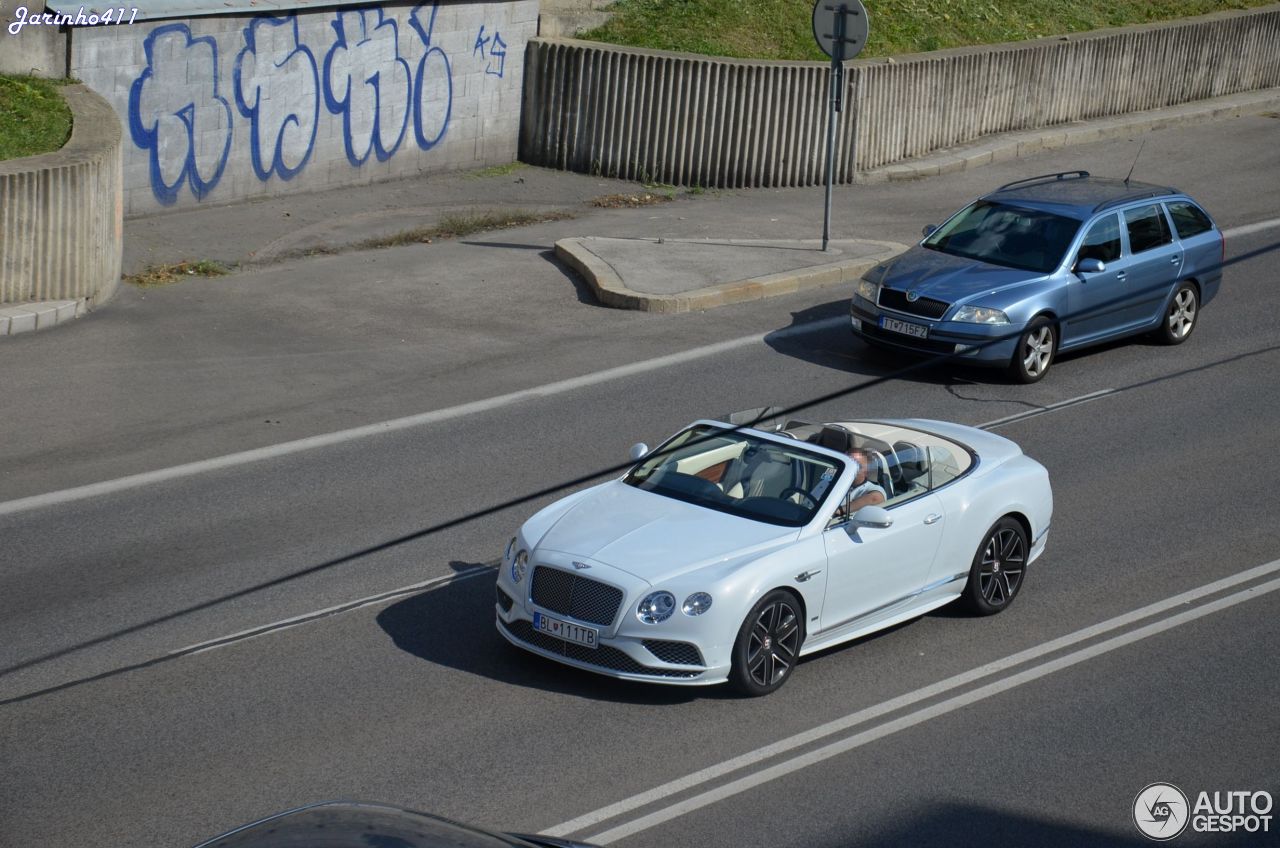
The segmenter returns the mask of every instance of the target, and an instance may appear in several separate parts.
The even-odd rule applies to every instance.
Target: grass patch
[[[147,288],[167,286],[192,276],[209,277],[223,276],[232,272],[230,268],[209,260],[200,260],[150,266],[136,274],[124,276],[123,280],[138,287]]]
[[[72,122],[71,112],[58,89],[65,82],[31,77],[0,75],[0,160],[24,157],[54,151],[62,147],[70,137]]]
[[[635,208],[668,202],[674,199],[674,191],[664,193],[624,194],[613,194],[598,196],[589,201],[593,207],[604,208]]]
[[[480,179],[507,176],[526,167],[524,163],[516,161],[504,164],[492,166],[469,172],[465,176],[475,179]]]
[[[465,237],[480,232],[507,229],[539,223],[567,220],[574,217],[572,213],[562,211],[544,212],[532,212],[524,210],[459,213],[442,216],[436,225],[402,231],[391,235],[372,238],[351,245],[345,249],[359,250],[392,247],[418,243],[430,243],[437,240]]]
[[[1041,0],[877,0],[869,5],[870,35],[862,57],[887,56],[972,45],[1014,41],[1193,16],[1230,9],[1243,9],[1267,5],[1275,0],[1075,0],[1064,5]],[[610,8],[615,16],[603,26],[578,36],[591,40],[638,47],[744,58],[804,60],[827,60],[812,35],[812,0],[620,0]]]

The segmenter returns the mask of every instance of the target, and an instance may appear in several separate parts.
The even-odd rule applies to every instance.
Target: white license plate
[[[551,617],[539,612],[535,612],[533,618],[534,629],[558,638],[594,649],[598,647],[598,629],[582,626]]]
[[[879,320],[879,325],[882,329],[903,334],[917,338],[924,339],[928,337],[928,327],[911,323],[905,322],[895,319],[882,316]]]

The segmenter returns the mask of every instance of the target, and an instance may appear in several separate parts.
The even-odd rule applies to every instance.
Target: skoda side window
[[[1131,253],[1137,254],[1172,242],[1172,235],[1159,205],[1150,205],[1127,210],[1124,214],[1128,230]]]
[[[1096,259],[1104,263],[1113,262],[1121,257],[1121,235],[1117,215],[1111,214],[1094,223],[1086,235],[1077,259]]]
[[[1167,206],[1179,238],[1184,240],[1211,230],[1214,226],[1206,214],[1191,202],[1168,202]]]

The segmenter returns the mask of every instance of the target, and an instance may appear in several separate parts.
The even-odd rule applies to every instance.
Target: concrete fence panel
[[[66,146],[53,153],[0,162],[0,304],[53,300],[84,300],[89,307],[110,298],[119,283],[122,255],[122,131],[112,106],[84,85],[73,85],[62,89],[73,115],[73,133]]]
[[[849,63],[843,93],[845,108],[837,116],[836,182],[850,183],[859,172],[970,142],[990,134],[1031,129],[1158,108],[1280,85],[1280,4],[1250,11],[1226,12],[1193,19],[1040,40]],[[534,164],[622,178],[719,187],[812,185],[824,179],[829,66],[823,63],[732,60],[621,47],[567,39],[534,39],[526,52],[520,159]]]

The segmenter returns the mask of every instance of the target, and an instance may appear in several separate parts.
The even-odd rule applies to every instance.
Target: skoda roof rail
[[[1030,184],[1042,181],[1059,181],[1067,179],[1076,179],[1087,178],[1091,176],[1088,171],[1080,170],[1041,175],[1020,180],[1008,183],[999,187],[996,192],[1003,191],[1012,187]]]
[[[1123,197],[1115,198],[1102,202],[1094,207],[1093,212],[1098,212],[1111,207],[1123,205],[1138,200],[1178,194],[1174,189],[1165,187],[1155,187],[1146,191],[1136,192]]]

